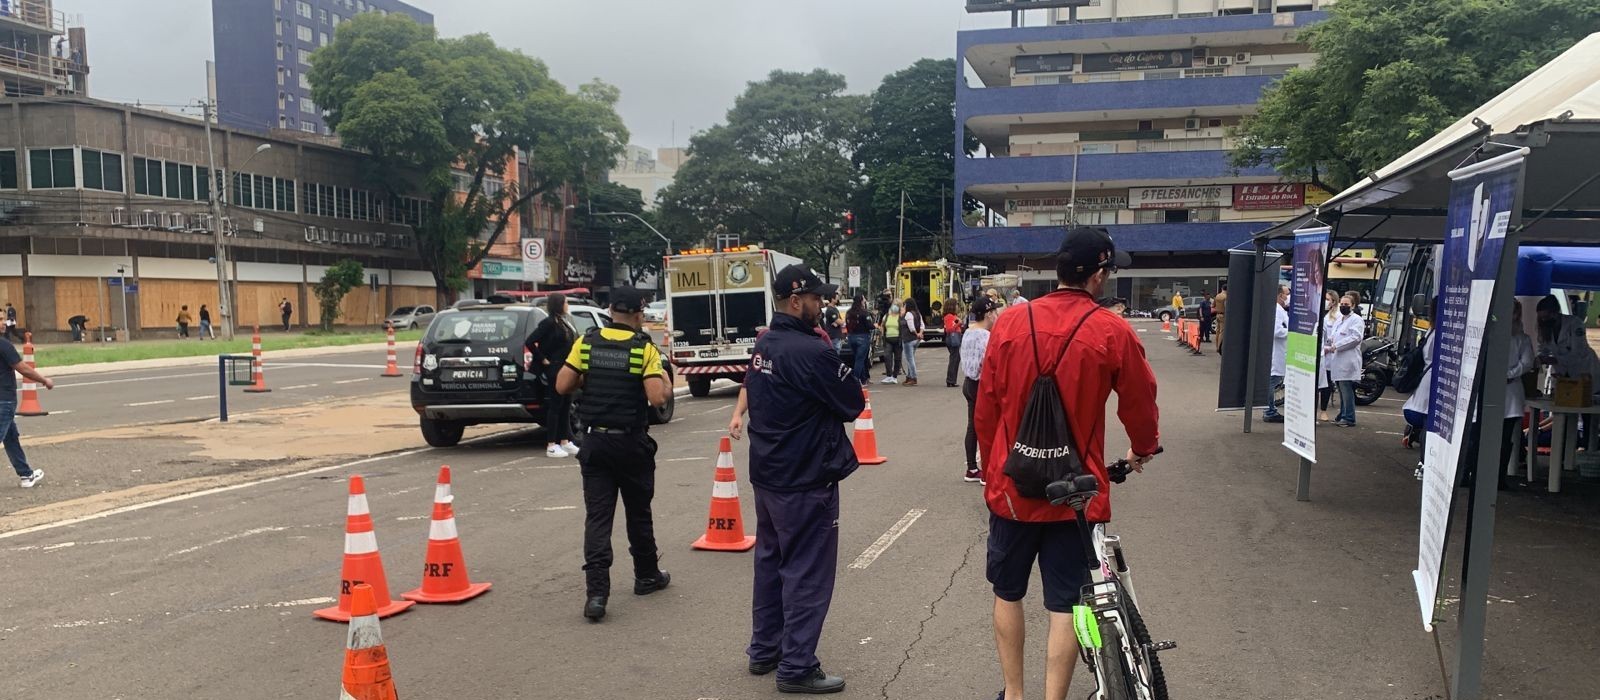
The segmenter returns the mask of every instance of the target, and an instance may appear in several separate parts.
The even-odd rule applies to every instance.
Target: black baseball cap
[[[1058,253],[1058,270],[1063,271],[1085,272],[1101,268],[1109,268],[1114,269],[1131,267],[1132,261],[1128,253],[1117,249],[1108,232],[1104,229],[1095,227],[1079,226],[1067,230]]]
[[[829,298],[838,292],[838,285],[825,283],[807,268],[799,264],[792,264],[779,271],[773,283],[773,292],[777,298],[786,298],[796,294],[815,294]]]
[[[651,292],[631,287],[614,287],[610,293],[610,309],[622,313],[637,313],[642,312],[645,306],[653,296]]]
[[[980,295],[970,304],[970,311],[974,317],[980,319],[988,313],[994,310],[995,306],[995,302],[985,295]]]

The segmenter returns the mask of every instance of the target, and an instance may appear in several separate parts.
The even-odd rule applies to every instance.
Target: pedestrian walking
[[[1211,332],[1214,319],[1212,308],[1211,296],[1209,292],[1203,292],[1198,310],[1199,316],[1199,336],[1198,341],[1204,343],[1209,343],[1211,340]]]
[[[291,319],[293,311],[293,306],[285,296],[279,304],[279,308],[283,331],[287,332],[291,330]]]
[[[1175,319],[1179,318],[1183,318],[1184,306],[1184,302],[1183,298],[1176,289],[1172,298],[1172,303],[1175,314]]]
[[[1362,373],[1360,343],[1364,337],[1364,320],[1353,312],[1356,305],[1355,298],[1348,294],[1339,299],[1338,311],[1341,317],[1330,327],[1323,344],[1324,360],[1328,367],[1329,379],[1336,385],[1340,398],[1341,408],[1333,423],[1342,427],[1353,427],[1356,423],[1354,388]]]
[[[845,321],[837,306],[838,300],[836,296],[825,299],[821,321],[821,326],[827,334],[834,348],[836,353],[841,353],[846,339]]]
[[[904,303],[904,309],[901,326],[902,332],[902,345],[904,356],[904,366],[906,377],[904,386],[916,386],[918,382],[918,376],[915,352],[924,336],[925,327],[917,302],[914,298],[905,298]]]
[[[0,437],[3,441],[4,450],[19,479],[19,485],[23,488],[33,488],[43,477],[43,470],[32,467],[28,462],[20,441],[20,434],[15,421],[18,407],[17,374],[42,386],[47,390],[53,389],[54,382],[23,362],[15,346],[7,339],[0,339],[0,376]]]
[[[950,297],[943,304],[943,339],[949,355],[947,367],[947,387],[957,387],[961,347],[965,325],[960,314],[960,301],[954,297]]]
[[[610,568],[613,562],[612,533],[619,491],[626,513],[626,529],[633,562],[635,595],[647,595],[668,587],[671,575],[660,569],[651,511],[655,482],[657,444],[648,434],[647,406],[664,406],[671,393],[657,346],[641,329],[649,294],[627,286],[611,290],[610,312],[613,322],[585,333],[574,344],[557,378],[557,390],[568,397],[581,387],[585,391],[577,410],[587,433],[578,454],[585,506],[584,557],[587,596],[582,615],[596,623],[605,616],[610,590]]]
[[[1089,583],[1090,554],[1082,547],[1075,513],[1070,507],[1053,505],[1047,499],[1024,497],[1004,468],[1035,385],[1041,376],[1053,376],[1065,411],[1069,444],[1098,483],[1100,495],[1090,501],[1084,516],[1093,524],[1110,521],[1110,492],[1104,452],[1105,405],[1112,391],[1117,392],[1119,417],[1130,439],[1127,461],[1139,472],[1160,447],[1155,379],[1133,326],[1097,304],[1111,274],[1131,262],[1102,228],[1077,227],[1066,232],[1057,259],[1058,289],[996,319],[982,367],[974,421],[983,457],[985,500],[991,513],[986,576],[993,587],[995,636],[1005,687],[996,700],[1019,700],[1024,697],[1024,655],[1026,630],[1022,600],[1029,586],[1030,571],[1038,560],[1045,607],[1050,613],[1043,698],[1065,700],[1079,652],[1072,615],[1083,585]]]
[[[5,307],[4,316],[4,335],[7,340],[21,340],[17,330],[18,322],[18,316],[17,311],[11,303],[7,302]]]
[[[189,327],[193,321],[192,315],[190,313],[187,305],[182,305],[175,319],[177,326],[178,334],[180,338],[185,338],[189,337]]]
[[[1318,381],[1319,421],[1328,422],[1332,419],[1329,412],[1335,384],[1330,379],[1329,368],[1326,356],[1319,362],[1318,373]],[[1340,296],[1335,290],[1325,290],[1324,295],[1325,314],[1319,324],[1320,338],[1325,341],[1331,337],[1332,329],[1340,318],[1338,307]]]
[[[1280,285],[1274,309],[1275,315],[1270,371],[1269,397],[1262,421],[1269,423],[1280,423],[1285,420],[1278,407],[1278,396],[1284,385],[1286,373],[1286,359],[1289,318],[1287,308],[1290,296],[1290,288],[1285,285]]]
[[[898,384],[901,369],[902,347],[902,318],[900,306],[892,303],[888,312],[883,318],[880,327],[884,337],[885,347],[884,370],[886,375],[881,384]]]
[[[768,331],[757,339],[752,363],[728,432],[739,439],[748,407],[750,447],[750,480],[754,493],[757,522],[752,603],[752,635],[747,651],[749,673],[763,675],[776,670],[779,692],[816,694],[839,692],[846,686],[843,678],[823,673],[816,651],[833,593],[837,564],[840,512],[838,484],[860,466],[843,425],[858,418],[865,406],[863,393],[834,351],[811,334],[821,309],[821,299],[835,291],[800,264],[780,270],[773,285],[778,305]]]
[[[199,336],[203,341],[209,335],[211,339],[215,339],[216,335],[212,323],[212,318],[207,305],[201,304],[199,311],[199,320],[200,324],[199,331]]]
[[[876,326],[863,294],[857,294],[853,299],[851,308],[846,315],[846,329],[849,343],[852,351],[853,367],[853,375],[862,386],[868,385],[870,378],[872,336]]]
[[[1227,288],[1226,282],[1219,282],[1219,291],[1212,300],[1212,313],[1216,320],[1215,337],[1216,350],[1220,358],[1222,351],[1226,316]]]
[[[544,403],[547,456],[556,458],[577,457],[580,450],[572,441],[571,398],[556,390],[559,373],[576,340],[576,331],[568,311],[567,297],[563,294],[553,293],[547,299],[546,308],[547,314],[525,341],[525,350],[533,358],[534,366],[528,369],[540,373],[545,379]]]
[[[966,462],[964,481],[982,483],[984,479],[978,459],[977,436],[974,420],[975,407],[979,391],[983,361],[990,337],[990,329],[996,314],[993,302],[986,297],[980,296],[972,304],[970,322],[963,336],[959,352],[963,380],[962,391],[967,404],[967,426],[964,443]]]

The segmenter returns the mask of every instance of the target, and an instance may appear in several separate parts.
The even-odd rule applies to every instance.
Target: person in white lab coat
[[[1532,340],[1525,332],[1522,321],[1522,310],[1520,302],[1513,301],[1512,311],[1510,352],[1507,364],[1505,406],[1500,453],[1499,486],[1504,489],[1506,478],[1505,466],[1509,463],[1512,453],[1519,445],[1519,439],[1526,406],[1526,398],[1522,376],[1534,370],[1536,366]]]
[[[1328,370],[1329,379],[1337,386],[1340,397],[1340,410],[1334,422],[1343,427],[1351,427],[1356,424],[1355,403],[1355,384],[1361,377],[1361,342],[1364,338],[1365,326],[1364,320],[1354,312],[1357,303],[1349,293],[1339,299],[1339,318],[1328,329],[1323,341],[1323,361]]]
[[[1286,373],[1286,353],[1289,319],[1287,308],[1290,296],[1290,287],[1280,285],[1275,312],[1274,332],[1271,358],[1269,399],[1262,421],[1269,423],[1280,423],[1284,421],[1283,414],[1277,409],[1276,396],[1284,384]]]
[[[1318,421],[1327,422],[1332,419],[1328,413],[1334,388],[1328,377],[1327,359],[1323,358],[1319,363],[1317,374],[1318,406],[1319,412]],[[1331,329],[1339,319],[1339,294],[1332,290],[1325,290],[1323,297],[1325,315],[1319,321],[1319,339],[1331,338]]]

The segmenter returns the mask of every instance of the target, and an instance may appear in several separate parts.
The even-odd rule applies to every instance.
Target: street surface
[[[202,434],[148,426],[146,439],[83,440],[117,445],[91,456],[70,439],[29,449],[38,467],[70,470],[84,483],[99,470],[159,469],[166,460],[233,460],[215,490],[120,499],[117,514],[41,520],[0,535],[0,670],[5,698],[325,698],[338,684],[346,627],[311,617],[337,595],[348,475],[364,474],[392,594],[418,586],[437,467],[452,465],[458,523],[471,578],[495,583],[487,595],[458,606],[418,606],[381,624],[401,697],[740,700],[778,696],[771,677],[748,676],[742,651],[749,631],[750,555],[691,551],[688,544],[703,533],[718,439],[725,430],[735,393],[724,387],[705,399],[680,398],[675,422],[651,430],[659,445],[655,526],[673,586],[646,599],[628,595],[626,545],[621,525],[610,615],[598,626],[582,619],[581,498],[576,460],[546,458],[541,430],[493,425],[454,449],[427,449],[404,419],[404,379],[378,379],[382,358],[331,356],[267,368],[272,394],[237,399],[240,413],[275,408],[310,420],[279,441],[311,440],[321,409],[356,411],[366,402],[388,406],[372,438],[343,438],[350,455],[332,463],[276,454],[259,465],[222,452]],[[1410,573],[1416,558],[1417,483],[1410,472],[1417,456],[1398,447],[1399,403],[1389,399],[1361,412],[1358,429],[1322,428],[1311,503],[1294,501],[1295,461],[1280,445],[1281,429],[1260,424],[1243,436],[1239,413],[1214,413],[1217,357],[1191,357],[1162,338],[1156,323],[1137,321],[1160,380],[1165,454],[1115,492],[1113,531],[1123,534],[1146,620],[1155,636],[1181,643],[1162,657],[1174,698],[1444,698],[1433,641],[1421,628]],[[921,357],[926,383],[921,387],[873,386],[874,417],[886,466],[865,467],[843,484],[839,585],[819,653],[826,669],[849,680],[842,698],[992,699],[1000,684],[990,624],[991,594],[984,579],[985,510],[978,485],[960,481],[965,401],[939,381],[947,353],[931,347]],[[1500,495],[1486,671],[1489,698],[1597,698],[1591,665],[1599,655],[1600,527],[1592,520],[1600,488],[1577,482],[1560,495],[1527,486]],[[147,421],[199,419],[215,406],[194,397],[215,393],[215,375],[146,379],[201,370],[81,376],[43,397],[48,409],[74,412],[22,422],[26,440]],[[1029,600],[1029,698],[1041,693],[1044,619],[1036,582]],[[21,506],[49,515],[58,485],[49,478],[24,502],[0,499],[0,516]],[[734,443],[747,530],[754,528],[744,444]],[[1111,406],[1107,451],[1119,455],[1127,446]],[[1081,699],[1092,689],[1081,672],[1070,695]],[[1454,621],[1440,627],[1449,655]],[[886,533],[910,517],[898,538]]]

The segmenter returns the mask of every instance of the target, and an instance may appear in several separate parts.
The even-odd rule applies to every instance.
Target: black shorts
[[[1033,523],[1010,520],[991,513],[987,555],[987,580],[992,584],[995,596],[1010,602],[1020,601],[1027,593],[1032,566],[1037,558],[1043,584],[1045,609],[1053,612],[1069,613],[1080,598],[1080,589],[1091,581],[1076,521]]]

